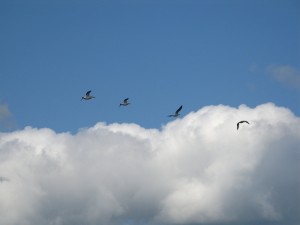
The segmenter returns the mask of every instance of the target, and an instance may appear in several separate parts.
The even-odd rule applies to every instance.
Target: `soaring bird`
[[[244,120],[237,123],[237,131],[239,129],[239,125],[240,123],[244,123],[251,124],[247,121]]]
[[[91,91],[92,90],[90,90],[86,92],[86,95],[81,98],[81,100],[85,99],[83,100],[89,100],[93,98],[95,98],[95,97],[90,95]]]
[[[167,115],[170,117],[178,117],[180,114],[179,113],[181,110],[183,106],[182,105],[176,110],[175,114]]]
[[[129,101],[128,103],[129,98],[125,98],[123,101],[123,103],[120,103],[119,107],[122,106],[126,106],[130,104]]]

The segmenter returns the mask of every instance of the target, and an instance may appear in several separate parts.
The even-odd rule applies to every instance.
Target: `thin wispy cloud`
[[[9,110],[7,105],[5,104],[0,104],[0,121],[2,121],[9,117],[11,114]]]
[[[4,103],[0,103],[0,131],[3,130],[8,130],[13,128],[16,127],[16,124],[12,114],[9,109],[8,105]]]
[[[272,65],[267,68],[268,73],[275,79],[279,82],[285,85],[290,87],[295,88],[298,90],[300,90],[300,70],[297,68],[289,65],[275,66],[277,65]]]
[[[296,117],[290,110],[270,104],[264,104],[252,109],[242,104],[238,109],[227,106],[208,106],[169,123],[160,129],[146,129],[135,124],[112,124],[98,123],[93,127],[81,130],[74,135],[67,133],[57,133],[50,129],[37,129],[30,127],[17,131],[0,134],[0,176],[4,180],[0,184],[0,224],[12,225],[39,224],[67,225],[82,224],[105,224],[109,225],[128,224],[151,224],[155,225],[168,224],[244,224],[248,222],[254,224],[274,223],[292,225],[299,221],[299,174],[300,118]],[[251,124],[242,124],[237,131],[235,123],[246,118]]]

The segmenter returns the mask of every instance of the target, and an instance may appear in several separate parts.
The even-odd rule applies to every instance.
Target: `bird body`
[[[122,106],[127,106],[131,103],[128,102],[129,98],[125,98],[123,101],[123,103],[120,103],[119,107]]]
[[[247,121],[244,120],[237,123],[237,131],[239,129],[239,125],[242,123],[244,123],[251,124]]]
[[[179,113],[182,109],[183,106],[182,105],[176,110],[175,114],[167,115],[170,117],[178,117],[180,114]]]
[[[81,100],[85,99],[83,100],[89,100],[96,97],[92,96],[91,94],[90,96],[91,90],[90,90],[86,92],[86,95],[81,98]]]

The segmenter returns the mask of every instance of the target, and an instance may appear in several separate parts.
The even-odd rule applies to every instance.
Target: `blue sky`
[[[300,113],[300,1],[292,0],[196,0],[151,0],[56,0],[1,0],[0,5],[0,194],[0,224],[11,225],[43,224],[68,225],[80,224],[131,225],[137,224],[162,225],[182,224],[205,225],[251,224],[272,225],[299,225]],[[175,119],[168,116],[183,104],[180,118]],[[87,90],[92,90],[93,100],[80,101]],[[123,98],[130,98],[128,107],[118,107]],[[243,124],[237,131],[236,122],[247,119],[250,124]]]
[[[0,103],[6,105],[15,123],[15,129],[21,129],[26,126],[41,128],[48,127],[58,132],[67,131],[74,132],[83,127],[91,126],[100,121],[110,124],[115,122],[136,123],[146,128],[159,128],[171,120],[167,116],[183,104],[182,116],[208,105],[222,104],[237,107],[242,104],[254,107],[262,103],[271,102],[291,109],[296,115],[300,115],[300,40],[300,2],[291,0],[253,1],[176,1],[78,1],[28,1],[0,1],[0,58],[1,62]],[[91,90],[96,99],[84,102],[79,101],[87,90]],[[118,104],[126,97],[130,98],[131,106],[119,109]]]

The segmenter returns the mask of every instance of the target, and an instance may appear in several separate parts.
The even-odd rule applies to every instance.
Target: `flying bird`
[[[81,98],[81,100],[85,99],[83,100],[89,100],[96,97],[92,96],[91,94],[90,96],[91,90],[90,90],[86,92],[86,95]]]
[[[182,109],[183,106],[182,105],[176,110],[175,114],[167,115],[170,117],[178,117],[180,114],[179,113]]]
[[[239,128],[239,124],[244,123],[251,124],[247,121],[244,120],[237,123],[237,131]]]
[[[129,98],[125,98],[123,101],[123,103],[120,103],[119,107],[122,106],[126,106],[130,104],[129,101],[128,103]]]

